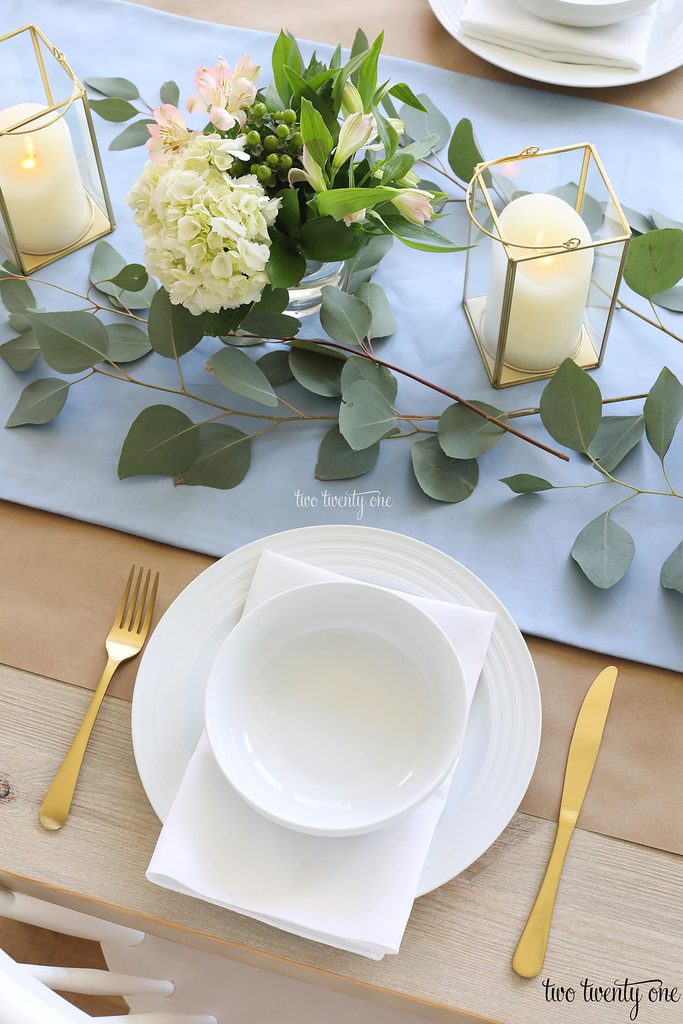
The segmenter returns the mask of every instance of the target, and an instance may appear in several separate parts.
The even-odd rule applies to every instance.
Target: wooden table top
[[[661,978],[665,985],[683,987],[683,858],[578,829],[569,852],[546,963],[541,978],[527,983],[513,975],[509,961],[542,875],[553,838],[553,824],[519,812],[494,846],[456,880],[416,902],[400,954],[378,963],[291,936],[251,920],[150,885],[144,875],[160,827],[137,777],[130,740],[130,703],[108,697],[90,746],[68,828],[54,835],[41,831],[36,811],[64,750],[64,738],[75,732],[91,695],[84,689],[0,665],[0,884],[222,955],[407,1010],[430,1019],[465,1022],[484,1019],[509,1024],[569,1023],[621,1024],[629,1020],[629,1006],[607,1003],[547,1003],[542,978],[579,990],[582,979],[609,986],[617,979]],[[215,21],[275,30],[286,16],[287,27],[303,37],[349,43],[359,23],[370,33],[387,28],[386,52],[504,81],[520,81],[469,54],[441,29],[423,0],[347,0],[342,4],[303,1],[284,10],[275,0],[237,6],[232,0],[143,0],[150,6]],[[683,69],[664,78],[637,86],[589,93],[593,97],[675,116],[683,109]],[[682,1020],[683,1001],[641,1007],[639,1021],[673,1024]],[[557,659],[570,659],[578,653],[557,644]]]

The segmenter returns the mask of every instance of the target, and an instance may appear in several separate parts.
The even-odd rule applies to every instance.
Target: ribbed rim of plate
[[[422,874],[418,896],[449,881],[485,852],[507,825],[525,794],[537,759],[541,724],[540,696],[534,666],[523,638],[509,613],[482,581],[450,556],[424,543],[404,535],[365,526],[324,526],[302,527],[260,539],[229,554],[204,571],[175,600],[160,621],[150,639],[139,668],[132,707],[133,749],[143,786],[157,815],[164,821],[198,736],[186,737],[188,717],[201,699],[206,682],[197,666],[197,652],[217,644],[238,620],[261,551],[267,548],[333,571],[430,597],[444,599],[495,612],[497,619],[480,686],[485,684],[490,702],[491,738],[475,782],[458,804],[458,841],[455,845],[442,817]],[[170,686],[169,673],[180,683]],[[166,666],[161,680],[158,665]]]
[[[683,65],[683,4],[677,4],[678,21],[669,25],[655,26],[653,40],[643,68],[638,71],[615,67],[561,63],[470,38],[463,33],[460,20],[467,0],[427,0],[435,15],[446,30],[464,47],[496,66],[526,78],[550,84],[588,88],[605,88],[647,81],[665,74]],[[663,17],[668,18],[672,11],[667,11]]]

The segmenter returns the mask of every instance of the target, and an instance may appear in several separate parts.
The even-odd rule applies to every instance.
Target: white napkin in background
[[[158,841],[146,876],[152,883],[202,899],[304,937],[376,959],[398,951],[431,840],[446,801],[453,773],[428,800],[390,827],[366,835],[338,839],[302,835],[273,823],[248,806],[224,778],[203,735],[194,753]],[[428,613],[445,631],[458,653],[465,678],[469,710],[488,648],[495,618],[494,614],[442,601],[404,595]],[[343,578],[334,573],[265,550],[261,557],[245,605],[245,614],[271,596],[310,582]]]
[[[467,0],[462,19],[462,28],[465,34],[475,39],[528,53],[534,57],[572,64],[586,64],[639,70],[643,66],[657,9],[656,4],[640,14],[615,24],[596,28],[581,28],[556,24],[536,16],[513,0]]]

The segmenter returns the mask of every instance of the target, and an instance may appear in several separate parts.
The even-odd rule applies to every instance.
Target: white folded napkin
[[[304,937],[376,959],[399,949],[431,840],[446,801],[452,776],[424,803],[391,826],[367,835],[344,838],[325,838],[301,834],[277,825],[246,804],[222,775],[203,734],[194,753],[158,841],[146,876],[151,882],[202,899]],[[448,635],[460,658],[470,707],[488,648],[496,615],[443,601],[403,595],[430,614]],[[245,614],[271,596],[310,582],[344,578],[335,574],[266,550],[261,557],[245,604]]]
[[[536,16],[512,0],[467,0],[462,19],[463,32],[474,39],[520,51],[536,57],[562,63],[595,65],[639,70],[643,66],[656,13],[656,4],[642,13],[612,25],[594,28],[572,27],[554,23]]]

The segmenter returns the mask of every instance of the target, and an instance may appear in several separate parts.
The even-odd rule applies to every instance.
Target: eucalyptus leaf
[[[629,248],[624,273],[624,279],[629,287],[638,294],[648,299],[673,287],[683,278],[683,230],[675,228],[665,228],[651,231],[631,240]]]
[[[143,118],[129,125],[111,141],[108,147],[110,151],[121,151],[145,145],[149,140],[151,136],[148,130],[148,126],[155,123],[151,118]]]
[[[459,459],[473,459],[485,453],[501,440],[505,433],[503,429],[488,421],[460,403],[454,403],[445,409],[438,422],[438,438],[440,446],[448,457]],[[500,410],[486,403],[473,400],[472,404],[486,413],[504,421],[507,415]]]
[[[425,93],[418,93],[417,98],[425,109],[425,113],[411,106],[405,105],[400,108],[399,115],[405,126],[406,133],[416,142],[429,135],[433,135],[437,137],[432,148],[432,152],[439,150],[447,143],[451,135],[451,128],[447,119]]]
[[[466,118],[462,118],[458,123],[455,128],[449,144],[448,153],[448,162],[455,175],[463,182],[468,183],[472,179],[476,165],[482,163],[484,159],[475,140],[472,122]]]
[[[300,234],[301,247],[307,258],[323,262],[334,262],[351,258],[356,254],[363,244],[363,237],[358,234],[344,224],[342,220],[337,222],[331,217],[324,216],[309,220],[302,226]]]
[[[128,264],[121,269],[109,282],[122,290],[138,292],[145,288],[149,279],[148,273],[144,266],[140,264]]]
[[[501,482],[505,483],[515,494],[524,494],[541,492],[550,489],[554,489],[554,485],[544,478],[531,474],[517,474],[507,477],[501,478]]]
[[[64,406],[70,386],[69,382],[56,378],[42,378],[31,383],[25,388],[20,397],[6,424],[10,428],[30,424],[44,424],[55,418],[61,411]]]
[[[664,458],[669,448],[678,425],[683,415],[683,386],[679,380],[668,368],[664,366],[645,401],[643,412],[647,437],[650,445],[660,459]]]
[[[123,122],[131,119],[139,114],[139,110],[124,98],[106,98],[99,100],[90,99],[90,106],[96,113],[104,119],[111,122]]]
[[[660,577],[661,584],[664,588],[675,590],[683,594],[683,541],[677,545],[677,546],[666,559],[662,565]]]
[[[40,352],[40,347],[33,331],[30,330],[0,345],[0,356],[15,372],[23,372],[31,368],[35,362]]]
[[[26,314],[22,312],[23,313],[9,313],[8,320],[10,326],[19,333],[22,334],[27,333],[30,329],[30,323]]]
[[[294,337],[301,328],[301,321],[289,315],[254,307],[242,323],[243,329],[262,338],[279,339],[286,339]]]
[[[206,365],[206,370],[211,374],[225,387],[232,392],[266,406],[273,407],[278,406],[278,399],[266,376],[251,358],[238,348],[224,348],[216,353]]]
[[[274,288],[288,288],[299,284],[306,271],[306,258],[294,250],[285,235],[273,230],[271,234],[271,240],[270,253],[266,268],[269,281]]]
[[[121,99],[132,100],[139,98],[139,90],[130,80],[119,77],[93,77],[85,79],[85,84],[94,90],[108,97],[121,98]]]
[[[108,354],[108,341],[106,329],[100,320],[92,313],[80,311],[40,313],[29,314],[30,323],[39,345],[44,359],[51,368],[63,373],[77,373],[94,366],[104,360]]]
[[[123,323],[107,324],[106,329],[108,340],[108,357],[116,364],[128,363],[137,360],[151,351],[152,347],[146,333],[138,327],[132,324]]]
[[[360,347],[371,329],[372,313],[368,304],[355,296],[349,294],[334,286],[324,286],[321,291],[322,299],[320,318],[323,328],[334,340],[348,345]]]
[[[26,281],[18,279],[10,279],[7,275],[12,272],[5,266],[0,269],[0,299],[7,310],[11,314],[21,315],[30,310],[34,310],[36,306],[35,298],[31,289]]]
[[[160,89],[160,98],[163,104],[170,104],[177,107],[179,102],[180,92],[178,85],[175,81],[170,80],[163,83]]]
[[[397,330],[396,320],[384,290],[380,285],[371,283],[362,283],[356,291],[355,296],[368,305],[371,312],[371,324],[367,335],[371,339],[388,337]]]
[[[112,279],[127,265],[127,261],[110,243],[103,239],[95,244],[90,270],[90,279],[92,284],[112,299],[114,303],[129,309],[141,309],[149,307],[158,287],[154,280],[151,276],[144,288],[136,292],[121,289],[112,283]]]
[[[353,274],[367,270],[374,270],[381,261],[387,254],[394,244],[394,240],[392,236],[388,235],[379,235],[370,238],[369,242],[361,248],[357,255],[347,264],[347,269]]]
[[[259,343],[250,339],[231,338],[226,340],[225,336],[238,330],[247,315],[253,307],[249,304],[245,304],[239,307],[227,309],[222,309],[216,313],[204,313],[202,317],[202,328],[205,336],[219,337],[232,343],[249,345]]]
[[[479,477],[478,462],[474,459],[452,459],[445,454],[435,437],[413,442],[411,453],[413,470],[417,481],[423,492],[433,499],[450,503],[458,503],[470,497],[477,485]]]
[[[683,223],[682,223],[667,216],[654,209],[650,209],[650,215],[654,224],[655,228],[660,229],[668,228],[683,229]]]
[[[197,426],[183,413],[174,407],[160,404],[145,408],[133,422],[125,439],[119,461],[118,472],[120,479],[143,475],[177,476],[189,468],[196,459],[199,449],[199,432]]]
[[[601,589],[608,589],[620,581],[632,562],[635,552],[635,545],[629,533],[611,519],[610,512],[605,512],[589,523],[578,535],[570,553],[592,584]]]
[[[193,316],[184,306],[171,303],[168,293],[161,287],[156,293],[151,303],[148,322],[149,340],[155,351],[166,358],[178,359],[197,345],[204,335],[202,318]]]
[[[380,443],[376,442],[368,447],[357,451],[351,448],[336,425],[327,431],[320,444],[315,471],[316,478],[325,481],[351,479],[364,475],[373,468],[379,455]]]
[[[316,352],[303,349],[293,348],[289,355],[289,365],[294,378],[306,389],[318,395],[325,397],[341,397],[341,383],[342,361],[333,357]]]
[[[654,226],[652,220],[644,214],[621,203],[622,210],[632,231],[638,234],[643,234],[651,230]]]
[[[584,192],[579,213],[591,233],[596,233],[604,222],[604,208],[590,193]],[[575,209],[578,203],[579,187],[574,181],[565,185],[549,190],[548,194],[554,195],[562,199]]]
[[[341,387],[343,397],[350,387],[359,381],[366,381],[379,391],[386,401],[393,405],[396,399],[398,390],[398,383],[394,375],[385,367],[365,357],[360,356],[349,358],[343,365],[341,376]]]
[[[278,228],[284,233],[290,236],[295,235],[298,231],[300,223],[299,191],[293,188],[283,188],[278,193],[278,197],[280,201],[280,208],[278,212],[276,224]]]
[[[289,351],[283,350],[269,352],[256,360],[256,364],[273,387],[279,386],[293,379],[293,375],[289,363]]]
[[[240,484],[249,470],[251,457],[251,439],[241,431],[227,424],[215,423],[208,423],[199,426],[199,447],[195,460],[189,467],[176,476],[175,483],[193,486],[206,486],[223,490],[232,489]]]
[[[675,312],[683,312],[683,285],[678,285],[652,297],[652,302],[656,305],[668,309]]]
[[[542,393],[540,404],[540,414],[543,424],[552,437],[561,444],[575,451],[586,452],[599,427],[602,410],[602,401],[599,386],[589,374],[568,358],[561,365]]]
[[[593,457],[606,472],[611,473],[615,470],[625,457],[638,443],[643,435],[645,424],[643,416],[638,415],[634,416],[617,415],[603,417],[597,432],[588,449],[588,454]]]
[[[339,413],[339,429],[350,447],[356,450],[364,449],[385,437],[396,432],[396,416],[392,405],[381,391],[367,380],[358,380],[344,388],[342,402]]]

